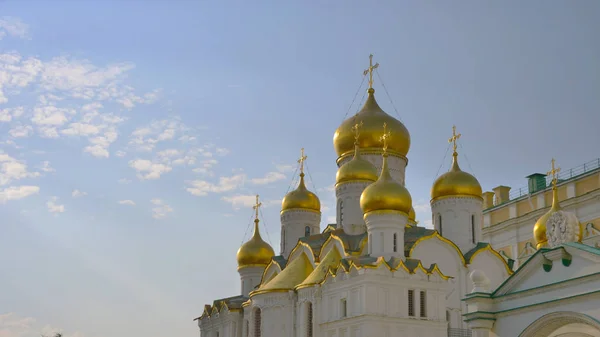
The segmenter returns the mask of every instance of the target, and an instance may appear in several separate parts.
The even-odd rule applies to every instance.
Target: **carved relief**
[[[555,247],[567,242],[574,242],[579,241],[580,228],[577,219],[574,214],[560,210],[552,214],[547,221],[546,226],[546,235],[548,239],[548,242],[551,247]]]

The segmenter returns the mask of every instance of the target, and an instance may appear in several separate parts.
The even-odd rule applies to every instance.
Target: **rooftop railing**
[[[569,180],[590,172],[596,170],[600,169],[600,158],[593,160],[588,162],[574,168],[569,169],[565,170],[563,169],[557,174],[559,183]],[[509,199],[512,200],[520,198],[529,195],[529,187],[527,186],[515,189],[511,189],[509,195]],[[552,176],[546,176],[546,182],[545,186],[547,187],[551,185]]]

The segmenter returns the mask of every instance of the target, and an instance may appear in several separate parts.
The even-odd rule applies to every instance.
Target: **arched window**
[[[397,252],[397,233],[394,233],[393,236],[393,252]]]
[[[308,302],[307,307],[307,321],[306,332],[307,330],[306,336],[309,337],[313,337],[313,312],[312,303],[310,302]]]
[[[261,337],[261,310],[262,309],[258,308],[255,310],[254,321],[254,337]]]
[[[307,237],[311,235],[311,230],[310,226],[305,226],[305,229],[304,236]]]
[[[439,234],[442,235],[443,235],[442,230],[442,216],[440,215],[438,215],[438,220]]]
[[[476,243],[476,239],[475,224],[475,215],[472,215],[471,218],[471,225],[472,243]]]
[[[281,232],[281,251],[284,252],[285,250],[285,227],[282,227]]]

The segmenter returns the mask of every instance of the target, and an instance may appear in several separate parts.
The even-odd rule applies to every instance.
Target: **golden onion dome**
[[[554,215],[561,219],[564,221],[560,226],[564,226],[564,228],[561,227],[561,231],[566,231],[570,228],[573,232],[573,236],[572,239],[577,242],[581,242],[583,231],[583,229],[581,224],[574,213],[564,211],[560,206],[558,199],[558,194],[555,182],[552,189],[553,199],[551,208],[543,215],[537,221],[534,226],[533,233],[534,239],[536,243],[536,249],[544,248],[549,246],[553,247],[556,243],[549,242],[549,238],[547,236],[548,222]]]
[[[469,196],[481,198],[482,196],[482,189],[477,179],[472,175],[460,169],[457,158],[458,154],[454,151],[452,165],[449,171],[437,178],[432,187],[431,192],[431,200],[433,201],[439,198],[450,196]]]
[[[290,192],[283,198],[282,203],[282,212],[288,210],[295,209],[299,209],[310,210],[320,212],[320,201],[318,197],[312,192],[307,189],[305,185],[304,178],[304,174],[302,171],[300,174],[300,181],[298,187],[294,190]]]
[[[374,165],[367,160],[362,158],[360,155],[359,145],[355,143],[355,153],[353,159],[349,161],[340,167],[337,172],[336,177],[336,184],[347,182],[356,181],[367,181],[372,182],[376,181],[378,177],[377,170]]]
[[[394,180],[390,174],[387,162],[387,153],[383,154],[383,162],[381,174],[376,182],[366,187],[362,193],[360,199],[360,206],[364,214],[375,211],[391,210],[403,212],[408,215],[412,207],[412,199],[408,190],[403,186]]]
[[[255,218],[254,233],[250,240],[244,243],[239,249],[237,253],[237,258],[238,268],[254,266],[264,266],[268,265],[275,254],[273,248],[261,238],[259,230],[259,220]]]
[[[352,118],[347,119],[339,126],[334,135],[333,139],[335,151],[339,157],[349,154],[354,150],[354,144],[355,140],[352,128],[356,120],[361,120],[363,124],[361,132],[361,137],[359,141],[359,146],[362,151],[375,151],[377,154],[381,152],[380,138],[381,136],[381,125],[386,123],[389,129],[394,135],[394,140],[389,143],[388,148],[388,153],[404,156],[408,154],[410,146],[410,135],[408,130],[401,122],[384,112],[377,103],[374,96],[374,88],[368,88],[368,97],[362,109]]]

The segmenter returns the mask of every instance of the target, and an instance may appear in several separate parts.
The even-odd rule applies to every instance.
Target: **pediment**
[[[582,278],[589,275],[600,273],[600,249],[577,243],[568,243],[563,246],[550,249],[540,249],[532,256],[510,277],[493,292],[494,297],[516,293],[521,293],[546,286],[555,285],[575,279]]]

